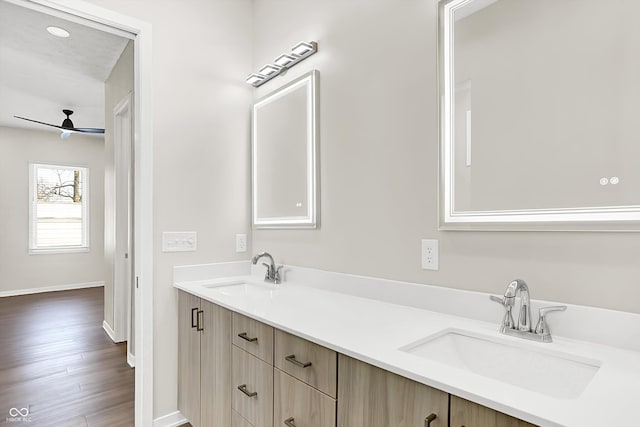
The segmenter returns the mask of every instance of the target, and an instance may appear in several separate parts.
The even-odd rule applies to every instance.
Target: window
[[[32,163],[30,167],[30,252],[34,253],[47,252],[62,252],[87,251],[89,247],[88,230],[88,169],[82,167],[41,164]]]

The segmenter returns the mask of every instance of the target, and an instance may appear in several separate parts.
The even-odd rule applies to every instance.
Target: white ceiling
[[[60,132],[53,128],[17,119],[13,115],[30,118],[40,121],[60,125],[65,117],[61,109],[75,110],[72,119],[76,127],[104,127],[104,83],[127,44],[128,39],[28,9],[0,0],[0,126],[28,128]],[[58,26],[72,33],[69,38],[59,38],[51,35],[45,30],[49,26]]]

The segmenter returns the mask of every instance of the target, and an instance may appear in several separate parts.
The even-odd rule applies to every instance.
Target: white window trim
[[[89,215],[90,185],[89,168],[85,166],[65,164],[39,163],[29,162],[29,254],[50,254],[73,253],[90,252],[90,219]],[[37,222],[35,206],[37,197],[35,190],[35,185],[37,181],[37,169],[41,167],[53,169],[82,170],[82,225],[83,241],[82,245],[76,246],[62,246],[39,248],[36,245],[36,222]]]

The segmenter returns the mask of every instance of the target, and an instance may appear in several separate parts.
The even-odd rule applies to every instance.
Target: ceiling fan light
[[[71,134],[71,132],[66,131],[62,131],[64,132],[61,132],[61,139],[64,140],[68,139]]]

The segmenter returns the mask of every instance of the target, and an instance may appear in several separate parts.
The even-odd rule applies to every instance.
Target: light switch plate
[[[439,255],[438,240],[432,239],[422,239],[422,246],[421,255],[422,265],[422,269],[429,270],[439,270]]]
[[[162,232],[162,252],[173,252],[196,251],[197,247],[197,232]]]

